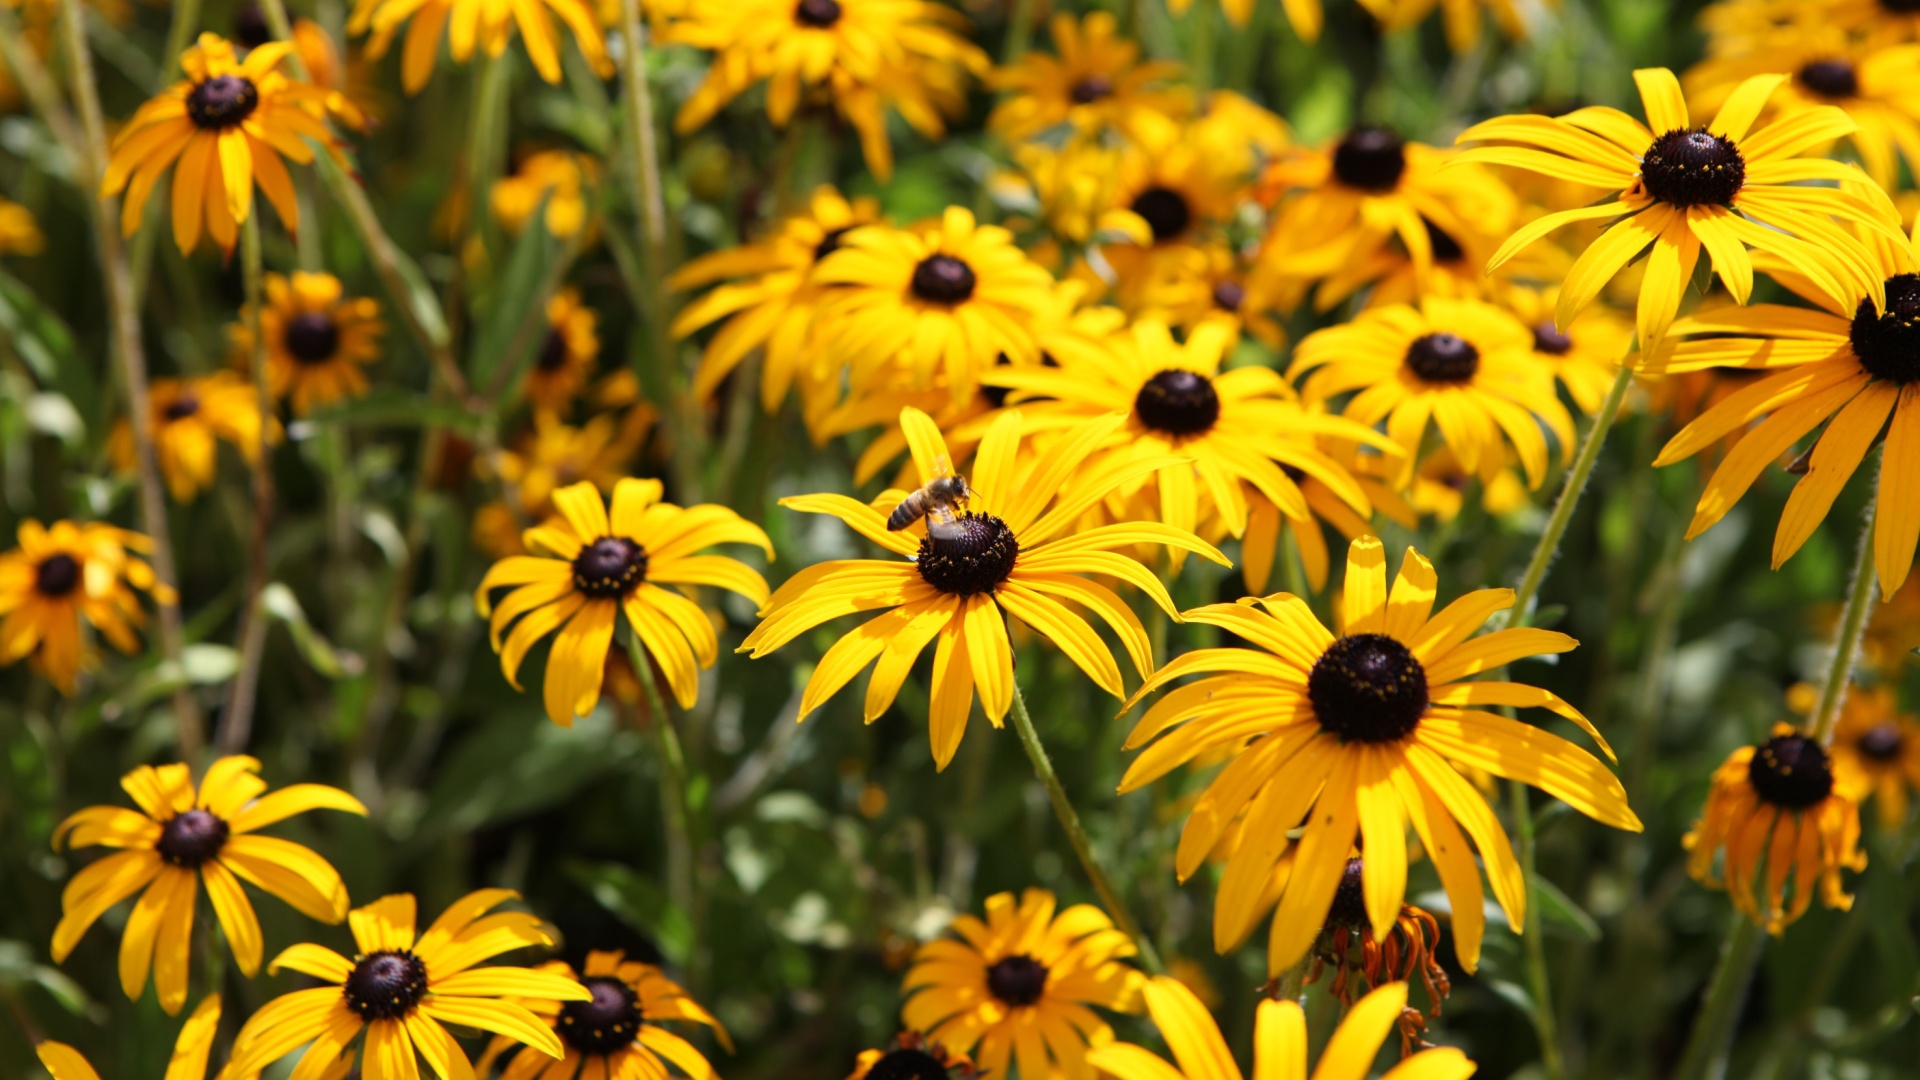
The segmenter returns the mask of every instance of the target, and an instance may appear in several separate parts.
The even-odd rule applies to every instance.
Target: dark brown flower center
[[[1215,284],[1211,291],[1211,299],[1215,308],[1232,313],[1239,312],[1245,301],[1245,287],[1237,282],[1223,280]]]
[[[1340,927],[1357,930],[1370,925],[1364,894],[1363,860],[1360,856],[1348,859],[1335,893],[1324,926],[1329,929]]]
[[[156,849],[164,860],[176,866],[196,868],[218,855],[229,836],[229,826],[225,821],[207,810],[195,808],[179,814],[163,824]]]
[[[1161,243],[1177,239],[1191,227],[1193,219],[1191,207],[1185,197],[1178,192],[1162,186],[1153,186],[1142,191],[1131,202],[1130,209],[1148,224],[1155,242]]]
[[[1405,361],[1410,370],[1422,380],[1434,383],[1460,383],[1469,381],[1477,374],[1480,358],[1477,348],[1465,339],[1451,333],[1431,333],[1418,338],[1409,345]]]
[[[924,259],[915,268],[911,280],[911,291],[917,298],[933,303],[958,304],[972,297],[977,282],[975,273],[967,263],[955,257],[937,253]]]
[[[836,251],[840,249],[842,241],[846,234],[853,230],[853,226],[848,226],[833,229],[827,232],[815,247],[813,253],[813,261],[817,263]]]
[[[163,419],[170,422],[185,419],[194,415],[200,410],[201,404],[197,397],[189,393],[181,393],[164,407],[162,411]]]
[[[931,1054],[922,1049],[902,1047],[889,1051],[876,1061],[867,1073],[867,1080],[949,1080],[949,1070],[947,1066]]]
[[[1874,761],[1885,762],[1896,760],[1900,756],[1903,745],[1903,734],[1899,725],[1892,721],[1884,721],[1868,729],[1859,736],[1855,745],[1862,755]]]
[[[1309,673],[1308,696],[1320,725],[1345,742],[1396,742],[1411,733],[1417,726],[1430,700],[1424,667],[1405,645],[1393,637],[1370,632],[1341,637],[1326,649]]]
[[[969,514],[958,518],[950,527],[951,534],[936,540],[931,534],[922,539],[916,558],[916,566],[924,581],[950,595],[967,596],[993,592],[1013,571],[1019,552],[1018,542],[1011,529],[997,516]]]
[[[580,980],[592,995],[591,1000],[564,1002],[559,1015],[558,1032],[565,1041],[581,1053],[591,1055],[609,1055],[632,1044],[639,1032],[642,1021],[637,996],[631,987],[619,979],[605,976],[588,976]]]
[[[1888,12],[1898,14],[1913,14],[1920,13],[1920,0],[1880,0],[1880,6]]]
[[[1183,369],[1170,369],[1159,372],[1142,385],[1136,396],[1135,411],[1142,423],[1151,429],[1175,436],[1191,436],[1210,430],[1220,416],[1220,401],[1211,381],[1198,373]]]
[[[841,4],[835,0],[800,0],[795,9],[795,18],[802,25],[823,29],[831,27],[839,21],[843,12]]]
[[[250,80],[236,75],[224,74],[215,76],[196,86],[186,97],[186,112],[191,122],[202,130],[222,130],[239,124],[255,111],[259,101],[257,88]]]
[[[1030,956],[1022,954],[1006,957],[996,962],[988,968],[987,977],[988,990],[995,998],[1008,1005],[1017,1007],[1030,1006],[1039,1001],[1044,994],[1049,974],[1048,968]]]
[[[1544,319],[1533,327],[1533,347],[1536,352],[1561,357],[1571,351],[1573,344],[1569,336],[1561,332],[1556,326],[1552,319]]]
[[[1391,191],[1397,186],[1407,166],[1403,142],[1395,133],[1382,127],[1363,126],[1355,128],[1345,136],[1335,149],[1332,166],[1335,177],[1345,186],[1375,193]]]
[[[573,581],[576,588],[589,596],[597,598],[614,598],[622,596],[632,586],[646,577],[648,557],[640,545],[625,537],[607,536],[585,545],[573,559]]]
[[[330,314],[323,312],[301,312],[286,321],[283,331],[283,345],[296,362],[306,365],[317,365],[333,360],[338,350],[340,337],[338,324]]]
[[[565,367],[569,358],[568,344],[564,335],[555,329],[550,331],[543,342],[536,360],[537,366],[540,371],[551,373],[559,371]]]
[[[1709,133],[1703,127],[1670,130],[1655,140],[1642,158],[1642,180],[1647,194],[1657,200],[1676,207],[1707,205],[1730,206],[1744,184],[1746,173],[1743,156],[1731,139]]]
[[[1749,765],[1749,781],[1759,797],[1766,802],[1786,809],[1803,810],[1822,802],[1832,791],[1833,778],[1827,753],[1818,741],[1798,734],[1775,736],[1757,747]]]
[[[1115,89],[1111,80],[1106,75],[1094,73],[1084,76],[1071,87],[1069,95],[1073,103],[1083,105],[1093,103],[1111,96]]]
[[[40,561],[35,569],[35,591],[45,597],[57,599],[68,595],[80,584],[81,568],[77,560],[65,553],[57,553]]]
[[[274,39],[262,9],[258,3],[248,2],[242,4],[234,15],[233,41],[249,50],[268,43]]]
[[[1448,233],[1423,216],[1421,219],[1426,231],[1430,246],[1433,261],[1440,263],[1456,263],[1461,261],[1466,254],[1458,242]]]
[[[1850,343],[1863,368],[1876,378],[1901,385],[1920,381],[1920,274],[1898,274],[1885,281],[1886,310],[1876,313],[1871,299],[1862,300],[1851,323]]]
[[[420,1003],[428,990],[428,973],[422,960],[409,950],[381,950],[359,957],[344,982],[342,992],[347,1007],[365,1020],[396,1020],[404,1018]]]
[[[1856,71],[1851,62],[1843,59],[1828,59],[1810,62],[1802,67],[1798,73],[1798,79],[1807,90],[1821,97],[1832,99],[1846,99],[1859,96],[1859,85]]]

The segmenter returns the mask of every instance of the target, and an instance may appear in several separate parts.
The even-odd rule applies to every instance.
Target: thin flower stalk
[[[250,215],[242,225],[243,284],[251,343],[248,360],[261,420],[250,476],[251,530],[247,538],[248,560],[245,597],[242,605],[238,647],[241,663],[230,688],[216,731],[216,747],[222,755],[242,752],[249,740],[266,635],[266,614],[262,600],[269,579],[268,542],[274,502],[270,440],[275,405],[268,387],[266,367],[266,336],[260,323],[264,308],[261,240],[257,215]]]
[[[647,726],[660,758],[662,810],[667,820],[668,895],[672,903],[691,920],[695,906],[693,843],[685,757],[652,669],[652,663],[636,634],[628,633],[625,637],[627,658],[643,691],[647,705]]]

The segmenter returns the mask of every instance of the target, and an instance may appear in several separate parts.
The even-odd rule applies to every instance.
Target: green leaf
[[[261,596],[261,602],[265,611],[286,624],[298,651],[316,671],[330,679],[336,680],[359,673],[364,667],[364,661],[356,654],[335,648],[311,623],[294,592],[283,583],[273,582],[266,587]]]
[[[693,952],[693,929],[688,915],[669,900],[661,886],[626,867],[612,863],[569,862],[565,867],[566,873],[610,913],[653,940],[665,958],[676,967],[686,965]]]
[[[527,331],[532,319],[542,319],[553,285],[548,282],[561,247],[546,229],[545,210],[549,200],[544,198],[529,216],[502,271],[474,307],[479,328],[470,354],[468,370],[474,387],[511,385],[509,381],[496,379],[496,373],[515,368],[531,352],[537,337]]]
[[[26,283],[0,272],[0,334],[27,366],[41,385],[61,390],[85,412],[92,399],[92,383],[78,356],[72,332],[59,315],[44,305]],[[74,397],[75,393],[85,394],[84,399]]]
[[[377,391],[367,396],[349,400],[309,415],[307,422],[318,425],[363,426],[419,426],[450,429],[465,434],[478,431],[482,418],[458,404],[432,401],[420,395],[391,391]]]
[[[1569,932],[1574,936],[1589,943],[1600,942],[1603,933],[1597,922],[1555,885],[1544,877],[1536,874],[1534,880],[1541,915],[1546,928]]]

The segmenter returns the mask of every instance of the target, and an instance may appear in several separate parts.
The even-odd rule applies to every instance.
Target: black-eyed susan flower
[[[1215,904],[1214,942],[1222,952],[1244,940],[1275,896],[1267,887],[1276,863],[1290,848],[1289,830],[1306,820],[1272,923],[1268,970],[1277,975],[1307,954],[1326,919],[1357,837],[1366,849],[1363,890],[1369,924],[1377,941],[1392,931],[1405,898],[1407,825],[1411,823],[1451,899],[1456,952],[1466,969],[1475,969],[1484,926],[1482,884],[1466,839],[1471,837],[1511,926],[1524,925],[1526,892],[1508,839],[1483,797],[1459,770],[1472,767],[1539,788],[1592,818],[1621,829],[1640,830],[1620,782],[1593,756],[1545,730],[1485,711],[1477,706],[1543,707],[1575,723],[1607,748],[1579,711],[1548,691],[1519,683],[1466,681],[1524,657],[1570,651],[1577,642],[1560,632],[1518,627],[1472,636],[1489,617],[1514,603],[1511,589],[1475,590],[1434,615],[1437,577],[1428,561],[1409,548],[1390,593],[1384,546],[1370,535],[1350,545],[1345,579],[1342,635],[1330,634],[1302,599],[1286,594],[1187,611],[1186,619],[1223,628],[1257,646],[1191,651],[1161,667],[1127,705],[1193,674],[1205,677],[1173,689],[1147,711],[1128,738],[1127,748],[1147,747],[1122,780],[1121,791],[1137,790],[1204,753],[1227,750],[1235,755],[1194,806],[1180,839],[1175,868],[1183,881],[1199,868],[1243,811],[1245,840],[1229,859]]]
[[[157,461],[172,498],[182,502],[191,501],[214,480],[219,440],[232,444],[250,465],[258,459],[261,419],[256,389],[235,372],[220,371],[204,377],[154,380],[150,389],[150,413]],[[126,473],[134,470],[136,453],[131,423],[122,419],[109,438],[108,453],[117,468]],[[279,423],[269,416],[269,440],[278,441]]]
[[[1851,687],[1843,704],[1830,753],[1837,788],[1858,805],[1873,797],[1883,830],[1891,832],[1905,825],[1912,791],[1920,790],[1920,721],[1900,707],[1895,687],[1883,685],[1872,688]]]
[[[684,264],[669,280],[669,287],[681,292],[723,282],[683,308],[672,325],[672,335],[681,339],[717,322],[722,325],[706,345],[693,380],[693,392],[699,400],[709,400],[724,379],[752,352],[762,349],[761,400],[768,413],[776,411],[790,388],[824,381],[807,377],[821,339],[816,317],[827,292],[813,280],[814,266],[837,250],[849,231],[881,220],[878,202],[869,196],[850,200],[829,186],[817,187],[804,206],[786,218],[762,241],[708,254]]]
[[[383,58],[404,24],[408,29],[403,47],[402,82],[408,94],[418,93],[425,85],[437,60],[443,33],[453,62],[465,64],[478,46],[493,58],[501,57],[517,31],[535,68],[547,83],[560,83],[563,40],[553,20],[558,19],[588,63],[604,76],[613,70],[593,7],[582,0],[532,0],[511,4],[488,3],[484,0],[357,0],[347,27],[354,35],[371,33],[365,50],[369,59]]]
[[[1165,61],[1141,61],[1139,43],[1119,33],[1117,18],[1110,12],[1094,11],[1076,21],[1071,14],[1056,14],[1049,23],[1055,53],[1036,50],[1025,53],[1011,66],[994,71],[989,83],[1005,95],[989,117],[987,126],[1011,142],[1024,140],[1065,124],[1078,133],[1095,135],[1111,130],[1135,139],[1147,133],[1164,133],[1194,108],[1190,90],[1178,85],[1181,66]]]
[[[1034,260],[1057,272],[1068,265],[1072,256],[1100,235],[1108,239],[1124,236],[1141,245],[1152,243],[1151,232],[1144,220],[1127,209],[1122,198],[1120,163],[1127,150],[1098,139],[1075,139],[1058,146],[1038,141],[1019,144],[1011,152],[1016,168],[990,176],[987,190],[1014,214],[1007,223],[1021,232],[1028,224],[1044,228],[1049,235],[1028,247]]]
[[[1556,437],[1564,454],[1572,453],[1573,420],[1554,392],[1551,369],[1534,358],[1534,334],[1507,311],[1480,301],[1433,298],[1414,306],[1403,305],[1367,310],[1348,323],[1321,330],[1305,338],[1296,349],[1290,376],[1312,371],[1302,390],[1308,404],[1322,403],[1357,390],[1339,409],[1344,416],[1370,426],[1384,421],[1387,434],[1404,452],[1401,477],[1410,475],[1417,461],[1430,423],[1467,472],[1478,472],[1490,455],[1503,455],[1510,445],[1535,488],[1545,479],[1549,449],[1541,424]]]
[[[147,536],[99,523],[56,522],[49,528],[30,518],[17,528],[18,547],[0,555],[0,665],[10,665],[25,658],[65,694],[73,694],[79,671],[91,660],[83,634],[83,622],[127,654],[139,650],[135,631],[145,623],[137,590],[165,604],[174,602],[173,590],[161,585],[142,556],[152,549]]]
[[[1242,1074],[1215,1021],[1191,991],[1169,977],[1159,976],[1149,982],[1143,991],[1146,1007],[1174,1056],[1174,1064],[1139,1046],[1119,1042],[1093,1051],[1088,1057],[1097,1070],[1118,1080],[1242,1080]],[[1381,1047],[1406,1008],[1408,989],[1404,982],[1390,982],[1372,991],[1354,1005],[1332,1036],[1311,1076],[1312,1080],[1345,1080],[1368,1076]],[[1259,1004],[1255,1022],[1254,1076],[1259,1080],[1309,1080],[1307,1019],[1298,1001],[1266,999]],[[1478,1067],[1455,1047],[1429,1048],[1404,1060],[1385,1073],[1382,1080],[1465,1080]]]
[[[21,204],[0,198],[0,255],[36,255],[45,249],[45,239],[31,211]]]
[[[180,1029],[163,1080],[205,1080],[207,1066],[222,1014],[222,1001],[218,994],[211,994],[204,998]],[[36,1054],[54,1080],[100,1080],[99,1075],[80,1051],[64,1043],[49,1040],[37,1044]],[[314,1080],[341,1080],[353,1064],[350,1056],[336,1063],[335,1067],[317,1076]]]
[[[1884,596],[1891,596],[1909,576],[1920,536],[1920,370],[1920,251],[1913,243],[1889,244],[1876,237],[1871,247],[1877,293],[1885,296],[1883,307],[1861,290],[1835,297],[1804,275],[1805,264],[1768,266],[1775,277],[1820,310],[1772,304],[1704,311],[1674,323],[1674,335],[1649,358],[1648,367],[1675,373],[1731,367],[1765,373],[1708,408],[1668,442],[1654,462],[1658,467],[1684,460],[1734,435],[1738,440],[1709,478],[1686,535],[1693,538],[1722,519],[1774,461],[1822,423],[1829,424],[1813,445],[1776,530],[1771,560],[1776,569],[1792,556],[1825,519],[1835,499],[1884,432],[1874,523],[1874,561]]]
[[[282,158],[303,164],[312,161],[315,143],[333,152],[333,140],[324,123],[327,92],[290,78],[276,69],[293,46],[273,41],[237,58],[231,42],[205,32],[180,58],[185,77],[142,106],[116,135],[100,191],[104,196],[126,193],[121,217],[123,232],[130,237],[140,226],[148,197],[159,180],[175,164],[170,202],[175,241],[184,254],[194,250],[204,229],[225,253],[234,250],[240,228],[253,211],[253,190],[256,182],[290,232],[299,226],[296,192]]]
[[[1124,961],[1136,953],[1131,939],[1113,926],[1106,912],[1087,904],[1058,911],[1053,893],[1028,888],[1017,902],[1010,891],[986,899],[986,920],[964,913],[951,925],[954,936],[922,944],[903,983],[905,1026],[952,1050],[973,1055],[982,1076],[1005,1077],[1013,1063],[1022,1077],[1091,1077],[1086,1059],[1087,1049],[1111,1043],[1114,1032],[1089,1006],[1121,1012],[1137,1012],[1143,975]]]
[[[891,175],[892,159],[884,109],[890,106],[925,136],[938,139],[944,132],[944,115],[963,105],[966,76],[985,74],[991,63],[964,35],[969,23],[956,10],[923,0],[689,0],[662,26],[660,41],[686,44],[716,52],[704,79],[684,103],[674,122],[683,134],[699,128],[748,88],[765,81],[767,118],[777,127],[785,127],[803,101],[826,98],[858,133],[869,168],[884,180]]]
[[[1029,464],[1018,459],[1024,420],[1018,410],[1005,410],[989,426],[966,479],[972,491],[960,513],[926,528],[889,530],[888,515],[907,493],[891,490],[870,506],[836,493],[789,497],[781,505],[798,511],[830,514],[903,560],[835,560],[804,569],[785,582],[762,609],[763,620],[740,647],[758,659],[813,628],[840,616],[886,609],[836,642],[822,658],[803,692],[799,716],[806,717],[869,665],[874,665],[863,712],[869,724],[888,710],[921,651],[937,640],[928,720],[934,760],[943,770],[960,746],[977,689],[989,721],[998,728],[1012,703],[1015,672],[1006,619],[1009,614],[1054,644],[1105,691],[1121,696],[1121,672],[1109,648],[1072,604],[1095,613],[1114,631],[1143,675],[1152,664],[1146,629],[1115,592],[1083,575],[1110,575],[1139,588],[1171,615],[1175,612],[1163,584],[1143,566],[1115,550],[1150,543],[1195,552],[1225,565],[1224,557],[1189,532],[1154,522],[1127,522],[1074,531],[1081,518],[1101,499],[1167,463],[1152,457],[1106,473],[1103,483],[1073,483],[1094,451],[1117,431],[1124,418],[1117,414],[1068,429]],[[900,417],[921,484],[950,473],[951,453],[934,420],[919,410],[905,409]]]
[[[592,375],[599,355],[598,321],[594,310],[584,304],[577,289],[566,288],[556,291],[547,304],[548,332],[535,356],[526,376],[523,392],[536,408],[556,413],[566,412]]]
[[[236,1036],[230,1075],[248,1077],[305,1045],[295,1075],[306,1076],[312,1062],[332,1063],[365,1032],[361,1071],[366,1080],[411,1080],[419,1074],[418,1058],[424,1058],[443,1080],[472,1073],[466,1053],[445,1025],[476,1029],[514,1039],[559,1060],[565,1049],[552,1028],[512,998],[539,998],[570,1002],[591,1000],[591,990],[565,975],[513,966],[480,966],[486,961],[512,950],[555,944],[539,919],[525,912],[493,910],[518,895],[506,889],[483,889],[455,901],[424,933],[416,933],[416,905],[413,895],[391,895],[352,911],[348,917],[357,951],[351,959],[318,944],[302,943],[282,951],[270,965],[270,971],[292,970],[329,984],[284,995],[255,1011]]]
[[[1398,240],[1375,248],[1369,255],[1337,268],[1320,280],[1312,295],[1316,310],[1327,311],[1364,290],[1367,307],[1416,303],[1423,297],[1484,298],[1497,282],[1485,273],[1486,263],[1506,234],[1506,224],[1514,218],[1514,202],[1499,198],[1502,189],[1494,188],[1486,194],[1504,205],[1496,212],[1460,220],[1446,229],[1422,216],[1430,247],[1430,260],[1424,265],[1415,261]],[[1500,223],[1489,229],[1488,222]]]
[[[1280,7],[1296,34],[1304,41],[1311,43],[1316,41],[1324,25],[1324,13],[1322,0],[1280,0]],[[1252,16],[1255,0],[1220,0],[1221,9],[1234,27],[1246,27]],[[1168,9],[1174,15],[1183,16],[1194,0],[1169,0]],[[1390,0],[1356,0],[1360,5],[1379,14],[1384,12]]]
[[[320,407],[367,393],[368,384],[362,368],[380,356],[379,339],[385,330],[376,301],[367,297],[346,297],[341,282],[331,274],[296,271],[290,277],[271,273],[264,276],[265,303],[259,315],[266,348],[268,390],[277,398],[284,399],[297,417]],[[244,308],[241,319],[228,328],[236,356],[246,357],[252,349],[252,335],[248,313]]]
[[[1633,342],[1633,325],[1607,305],[1589,305],[1562,330],[1553,319],[1558,287],[1542,289],[1513,285],[1501,293],[1498,301],[1533,332],[1533,356],[1552,371],[1554,377],[1582,414],[1591,415],[1599,411]]]
[[[1429,1015],[1438,1017],[1451,990],[1450,980],[1435,955],[1440,936],[1438,921],[1429,911],[1404,903],[1390,931],[1384,938],[1375,938],[1367,911],[1364,890],[1364,858],[1356,855],[1348,860],[1322,930],[1314,945],[1304,985],[1312,985],[1332,970],[1328,988],[1332,997],[1351,1009],[1372,989],[1391,982],[1410,983],[1419,978],[1429,1001]],[[1399,1020],[1403,1057],[1409,1054],[1424,1031],[1426,1017],[1412,1007],[1404,1009]],[[1289,860],[1283,860],[1274,877],[1291,869]]]
[[[1280,319],[1293,304],[1291,295],[1274,289],[1270,278],[1252,273],[1250,261],[1224,243],[1188,247],[1176,257],[1163,259],[1137,295],[1142,314],[1169,322],[1190,336],[1203,322],[1221,321],[1277,350],[1286,343],[1286,333]]]
[[[1115,191],[1118,208],[1138,221],[1124,231],[1126,237],[1101,246],[1101,255],[1117,279],[1118,302],[1132,311],[1143,307],[1147,289],[1173,265],[1191,258],[1202,245],[1223,240],[1225,227],[1231,222],[1244,199],[1244,179],[1228,172],[1185,137],[1183,129],[1174,128],[1160,134],[1139,139],[1119,155]]]
[[[586,155],[566,150],[543,150],[527,155],[517,166],[512,174],[496,181],[489,193],[488,206],[496,221],[510,234],[519,234],[533,214],[544,206],[543,224],[549,234],[558,238],[574,237],[589,225],[594,189],[599,184],[600,164]]]
[[[522,435],[511,449],[503,450],[492,463],[476,460],[476,470],[488,478],[497,478],[515,498],[516,506],[502,502],[489,504],[475,517],[475,535],[493,535],[493,541],[482,546],[498,556],[526,553],[518,534],[525,524],[544,522],[555,514],[553,494],[563,487],[585,482],[610,495],[657,419],[656,410],[643,403],[620,412],[602,411],[578,427],[566,424],[550,413],[535,411],[532,429]],[[494,526],[505,523],[494,536]]]
[[[366,132],[372,124],[366,106],[377,91],[363,83],[349,87],[348,69],[332,36],[313,19],[297,17],[291,22],[289,39],[310,83],[326,92],[328,112],[338,121],[355,131]],[[243,49],[250,50],[275,41],[273,31],[259,3],[246,0],[233,12],[231,41]]]
[[[1685,839],[1691,875],[1711,888],[1725,888],[1736,909],[1775,936],[1808,910],[1817,889],[1825,907],[1847,910],[1853,897],[1844,891],[1841,870],[1862,871],[1867,857],[1858,848],[1860,825],[1857,804],[1836,786],[1831,757],[1819,742],[1782,723],[1761,744],[1737,748],[1714,773],[1702,817]]]
[[[1745,305],[1752,291],[1755,258],[1748,249],[1777,256],[1835,297],[1869,294],[1879,305],[1883,287],[1859,241],[1832,219],[1864,224],[1897,234],[1898,217],[1885,194],[1865,183],[1863,172],[1836,162],[1798,155],[1858,129],[1846,113],[1829,105],[1807,108],[1755,129],[1755,122],[1786,76],[1763,74],[1740,83],[1708,124],[1693,126],[1678,81],[1666,68],[1635,71],[1647,124],[1608,106],[1588,106],[1557,118],[1512,115],[1481,122],[1460,135],[1460,142],[1515,144],[1478,146],[1466,152],[1463,160],[1507,165],[1617,194],[1612,199],[1539,217],[1515,232],[1489,262],[1490,271],[1533,242],[1570,223],[1608,219],[1613,221],[1570,268],[1556,302],[1556,322],[1563,328],[1630,262],[1649,250],[1637,308],[1637,328],[1643,349],[1651,349],[1668,330],[1703,249],[1734,300]],[[1842,188],[1798,186],[1807,180],[1839,180]]]
[[[710,504],[684,508],[661,502],[661,482],[626,478],[614,484],[611,512],[594,484],[581,482],[553,492],[557,517],[526,530],[522,539],[531,554],[503,559],[490,569],[474,594],[479,614],[491,617],[491,635],[506,677],[519,689],[518,670],[534,643],[557,631],[544,676],[544,702],[549,719],[564,726],[591,712],[599,700],[607,657],[620,614],[662,671],[680,706],[691,707],[697,698],[699,670],[714,665],[719,650],[709,616],[690,598],[660,586],[719,586],[763,605],[769,596],[760,574],[734,558],[696,553],[719,544],[751,543],[774,555],[766,533],[726,507]],[[495,605],[493,589],[513,589]]]
[[[1346,469],[1316,446],[1315,437],[1328,436],[1369,443],[1391,451],[1398,447],[1362,424],[1302,407],[1278,372],[1260,365],[1221,370],[1222,362],[1239,338],[1228,322],[1202,322],[1183,343],[1175,341],[1166,323],[1144,318],[1109,341],[1105,356],[1061,359],[1059,366],[996,367],[985,376],[988,385],[1011,388],[1010,400],[1020,404],[1030,431],[1061,431],[1119,411],[1127,416],[1124,427],[1086,459],[1074,484],[1106,485],[1106,476],[1125,471],[1140,477],[1116,492],[1122,499],[1140,498],[1160,521],[1180,531],[1195,532],[1216,515],[1224,530],[1239,538],[1247,529],[1250,499],[1264,498],[1294,522],[1309,520],[1310,510],[1289,468],[1319,481],[1362,518],[1372,515],[1367,496]],[[1141,477],[1137,462],[1157,459],[1165,464]]]
[[[953,400],[964,403],[972,397],[982,375],[1003,354],[1014,364],[1037,364],[1039,350],[1028,323],[1053,297],[1054,283],[1047,271],[1027,257],[1004,227],[978,225],[970,210],[949,206],[938,223],[919,230],[872,225],[844,234],[837,249],[813,270],[817,282],[843,287],[821,305],[820,316],[831,323],[823,355],[830,368],[844,371],[854,387],[901,371],[922,388],[942,381]]]
[[[311,918],[335,924],[347,915],[348,896],[338,873],[307,847],[256,832],[295,815],[319,808],[366,814],[363,804],[344,791],[318,784],[296,784],[269,794],[255,758],[230,755],[210,765],[196,790],[187,765],[141,766],[122,777],[122,786],[139,807],[138,811],[112,806],[92,806],[68,816],[53,833],[54,848],[101,846],[123,849],[88,866],[73,877],[62,895],[63,915],[53,934],[51,952],[57,963],[64,960],[87,930],[112,906],[140,892],[121,938],[120,981],[129,998],[139,999],[151,971],[161,1006],[172,1015],[185,1004],[199,886],[203,881],[223,934],[241,971],[250,977],[259,971],[263,947],[262,933],[242,880],[275,896]]]
[[[732,1043],[724,1027],[656,966],[626,959],[622,952],[591,951],[579,973],[563,961],[551,961],[533,970],[570,980],[592,995],[584,1001],[529,1000],[521,1002],[556,1032],[566,1051],[560,1061],[521,1048],[500,1073],[500,1080],[572,1080],[583,1073],[586,1078],[666,1077],[669,1063],[694,1080],[717,1080],[717,1074],[699,1049],[661,1024],[679,1022],[707,1026],[730,1051]],[[515,1037],[500,1035],[493,1040],[479,1070],[485,1076],[486,1064],[521,1045]]]
[[[943,1044],[928,1040],[919,1032],[902,1032],[885,1048],[862,1051],[856,1060],[855,1067],[846,1080],[971,1080],[977,1073],[969,1056],[949,1051]]]

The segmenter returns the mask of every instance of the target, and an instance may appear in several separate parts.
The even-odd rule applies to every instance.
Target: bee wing
[[[934,478],[944,477],[953,475],[953,468],[949,457],[945,454],[940,454],[934,459],[932,476],[928,478],[930,480]]]

